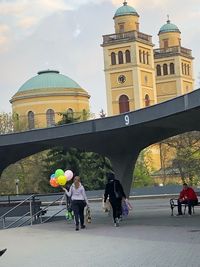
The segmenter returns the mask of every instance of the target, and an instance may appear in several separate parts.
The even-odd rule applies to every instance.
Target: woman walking
[[[108,181],[106,185],[104,196],[104,204],[109,196],[109,201],[112,207],[114,224],[117,228],[119,225],[119,220],[122,214],[122,199],[125,198],[126,200],[126,196],[125,194],[122,186],[119,180],[115,179],[115,177],[114,173],[109,173],[107,176]]]
[[[87,198],[84,187],[83,186],[80,181],[80,177],[79,176],[75,176],[74,179],[74,181],[69,190],[68,192],[66,188],[63,188],[67,196],[71,198],[71,203],[72,209],[74,213],[76,227],[75,230],[78,231],[79,229],[79,222],[82,230],[83,229],[85,228],[84,219],[84,209],[86,205],[89,207],[88,199]]]

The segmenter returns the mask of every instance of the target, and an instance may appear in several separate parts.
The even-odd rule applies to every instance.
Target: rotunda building
[[[82,89],[80,85],[70,78],[65,75],[60,74],[58,70],[45,70],[37,73],[37,75],[31,78],[22,85],[17,92],[11,99],[10,102],[12,105],[12,109],[13,113],[16,117],[22,128],[26,128],[31,129],[36,128],[49,127],[56,124],[62,117],[58,114],[62,112],[69,111],[75,113],[81,113],[89,111],[89,99],[90,97],[86,90]]]

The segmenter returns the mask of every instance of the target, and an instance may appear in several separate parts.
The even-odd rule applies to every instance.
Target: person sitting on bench
[[[198,199],[196,194],[192,188],[187,185],[187,183],[185,183],[184,182],[182,192],[181,190],[180,195],[177,202],[178,206],[178,212],[177,216],[182,215],[182,204],[187,204],[188,206],[188,212],[190,216],[192,212],[191,211],[192,206],[197,205],[198,203]]]

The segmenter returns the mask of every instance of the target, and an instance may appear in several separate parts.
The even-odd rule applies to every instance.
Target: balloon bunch
[[[69,181],[73,178],[73,172],[70,170],[66,170],[65,172],[61,169],[57,169],[54,174],[53,173],[50,177],[50,184],[51,186],[57,188],[55,187],[63,186]]]

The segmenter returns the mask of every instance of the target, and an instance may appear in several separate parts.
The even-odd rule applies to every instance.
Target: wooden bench
[[[170,204],[171,212],[171,216],[174,216],[173,211],[175,206],[176,208],[178,205],[177,200],[179,199],[170,199]],[[183,214],[185,215],[187,207],[188,207],[188,204],[182,204],[183,208],[184,206]],[[192,206],[192,213],[194,214],[195,213],[194,208],[196,206],[200,206],[200,202],[198,202],[198,204]]]

